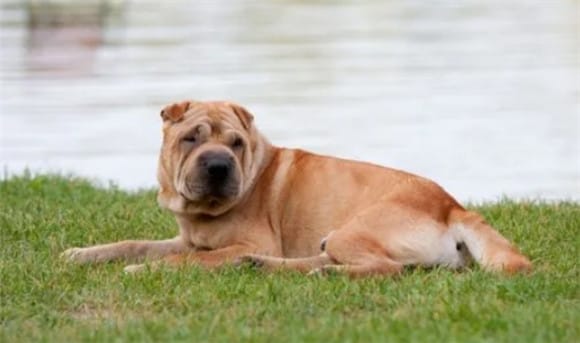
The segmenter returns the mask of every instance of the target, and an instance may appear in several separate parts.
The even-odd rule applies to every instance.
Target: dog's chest
[[[234,238],[236,230],[232,223],[222,221],[196,222],[198,221],[180,220],[178,219],[180,226],[182,238],[189,243],[197,248],[211,250],[223,247],[229,245]]]

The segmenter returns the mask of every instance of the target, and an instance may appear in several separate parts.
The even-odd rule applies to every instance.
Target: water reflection
[[[64,76],[73,77],[80,77],[90,75],[99,49],[104,42],[107,26],[121,24],[120,20],[125,9],[124,2],[95,1],[77,2],[28,1],[24,7],[27,20],[26,24],[27,32],[26,66],[31,74],[56,77]]]
[[[577,81],[579,66],[577,24],[578,3],[564,0],[464,1],[413,2],[405,1],[308,2],[298,1],[174,1],[162,3],[148,0],[75,2],[57,10],[35,10],[16,0],[3,1],[0,26],[1,142],[2,165],[14,172],[28,166],[35,170],[57,170],[115,181],[128,188],[154,185],[156,155],[160,138],[157,112],[164,103],[181,98],[234,99],[254,110],[260,127],[276,143],[394,166],[432,177],[462,199],[494,199],[503,194],[517,197],[580,198],[579,87]]]

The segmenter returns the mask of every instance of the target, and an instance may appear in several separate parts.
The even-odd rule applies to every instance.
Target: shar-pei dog
[[[242,106],[229,102],[208,102],[184,101],[166,106],[161,112],[163,137],[158,167],[158,203],[173,213],[180,229],[177,237],[161,241],[133,240],[89,247],[68,249],[63,254],[66,259],[79,263],[102,262],[122,259],[136,263],[126,267],[124,271],[133,272],[163,266],[198,265],[208,268],[216,268],[228,264],[251,264],[267,270],[291,270],[315,274],[333,271],[356,277],[399,274],[407,266],[442,266],[458,269],[474,261],[487,270],[511,273],[531,269],[531,262],[477,213],[467,210],[435,182],[403,171],[366,163],[319,155],[301,150],[273,146],[257,129],[252,114]]]

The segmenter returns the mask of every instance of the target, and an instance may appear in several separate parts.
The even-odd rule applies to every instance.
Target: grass
[[[0,342],[132,342],[235,342],[383,342],[404,341],[427,342],[580,342],[579,254],[580,204],[569,202],[552,203],[503,201],[476,207],[486,218],[531,257],[537,269],[529,276],[505,277],[486,273],[476,268],[460,273],[439,269],[410,271],[398,279],[383,278],[351,280],[341,276],[314,278],[289,273],[266,274],[247,268],[241,269],[229,268],[213,273],[194,268],[129,275],[122,274],[122,263],[87,266],[66,264],[58,259],[59,253],[67,247],[82,246],[131,238],[166,238],[176,234],[176,226],[170,214],[157,208],[153,190],[130,194],[115,188],[100,189],[81,179],[52,176],[22,176],[0,181]]]

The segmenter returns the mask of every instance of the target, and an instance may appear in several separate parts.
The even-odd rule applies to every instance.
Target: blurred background
[[[580,199],[580,75],[579,0],[508,0],[419,1],[391,0],[324,1],[181,0],[163,1],[139,0],[0,0],[0,162],[4,177],[28,169],[34,172],[58,172],[89,177],[106,186],[110,181],[130,190],[156,186],[155,172],[160,139],[160,108],[167,103],[183,99],[230,99],[243,104],[255,114],[259,128],[277,145],[297,147],[353,159],[365,160],[415,172],[437,181],[461,200],[478,201],[496,200],[504,195],[517,198]]]

